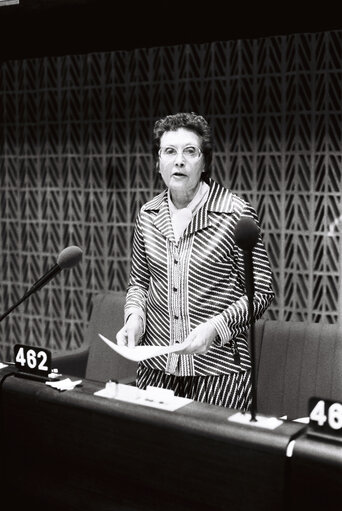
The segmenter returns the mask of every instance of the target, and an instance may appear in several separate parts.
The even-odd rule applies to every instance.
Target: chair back
[[[289,419],[308,416],[308,402],[310,397],[316,397],[341,401],[342,397],[342,330],[338,325],[328,324],[266,320],[263,326],[263,336],[255,336],[257,345],[256,350],[259,354],[257,370],[257,409],[259,413],[277,416],[287,415]]]
[[[85,343],[89,345],[89,354],[87,364],[85,378],[102,382],[110,380],[120,380],[121,383],[127,383],[135,381],[137,363],[128,360],[118,354],[107,345],[98,335],[100,333],[112,341],[116,343],[116,334],[124,323],[125,292],[99,292],[93,299],[93,306],[90,321],[86,333]]]

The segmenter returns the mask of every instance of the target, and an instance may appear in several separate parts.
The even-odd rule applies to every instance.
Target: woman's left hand
[[[206,353],[210,348],[212,343],[218,334],[214,326],[210,322],[206,322],[199,325],[193,330],[191,332],[185,340],[184,343],[189,343],[188,346],[181,351],[178,352],[178,354],[183,354]]]

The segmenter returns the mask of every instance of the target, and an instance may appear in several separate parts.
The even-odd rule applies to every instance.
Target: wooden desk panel
[[[299,433],[303,426],[295,423],[284,423],[276,432],[232,423],[226,420],[235,411],[194,402],[174,412],[170,412],[113,400],[108,400],[92,395],[100,386],[84,379],[82,388],[61,393],[41,383],[10,376],[3,383],[1,394],[2,427],[1,438],[2,465],[5,469],[6,488],[15,489],[23,500],[34,499],[36,505],[49,510],[139,510],[146,511],[235,510],[282,510],[286,485],[285,477],[287,468],[286,447],[291,437]]]
[[[296,511],[302,511],[305,509],[312,511],[336,511],[342,508],[342,442],[337,439],[330,441],[326,439],[307,435],[302,435],[295,443],[291,465],[289,484],[290,491],[288,496],[289,509]]]

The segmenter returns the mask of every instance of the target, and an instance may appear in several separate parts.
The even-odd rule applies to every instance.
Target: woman
[[[187,341],[187,347],[183,351],[149,359],[138,364],[137,385],[140,389],[150,385],[172,389],[176,395],[199,401],[248,411],[251,402],[250,367],[247,338],[250,322],[247,297],[245,293],[243,254],[234,241],[235,226],[242,216],[252,217],[257,223],[256,213],[248,203],[209,178],[212,151],[210,127],[203,117],[192,113],[178,113],[159,120],[154,127],[154,155],[157,169],[167,188],[143,206],[136,221],[133,245],[132,265],[125,308],[125,325],[117,334],[117,344],[133,346],[139,343],[146,345],[170,345]],[[255,320],[262,315],[273,299],[271,268],[260,237],[253,251],[254,269],[254,306]]]

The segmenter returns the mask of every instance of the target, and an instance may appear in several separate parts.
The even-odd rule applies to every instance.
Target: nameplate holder
[[[147,406],[170,411],[174,411],[192,402],[191,399],[175,396],[173,391],[171,390],[149,386],[145,389],[140,389],[135,386],[122,384],[110,381],[106,383],[105,388],[95,392],[94,395],[111,399],[133,403],[139,405]]]
[[[269,429],[269,430],[273,430],[282,425],[284,421],[275,417],[271,417],[262,415],[257,415],[255,421],[251,420],[251,414],[248,412],[238,412],[228,417],[228,421],[249,426],[249,427]]]
[[[309,409],[309,423],[307,427],[307,434],[313,436],[319,437],[323,439],[338,441],[342,442],[342,402],[317,397],[313,397],[309,399],[308,407]]]
[[[16,370],[18,370],[15,376],[43,381],[49,379],[49,375],[51,372],[51,352],[44,348],[36,347],[20,344],[16,344],[14,347],[14,358]]]

